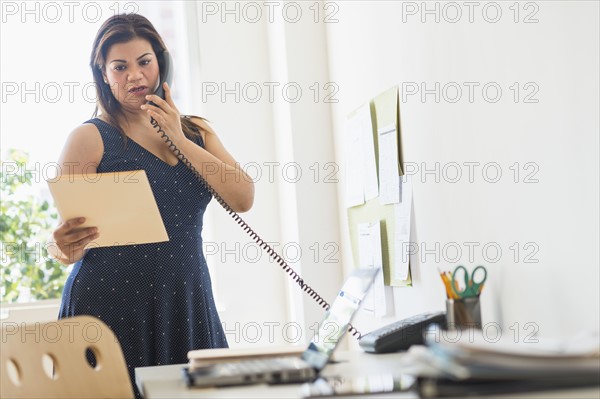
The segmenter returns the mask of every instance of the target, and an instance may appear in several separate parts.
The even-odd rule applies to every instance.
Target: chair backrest
[[[16,323],[4,323],[2,331],[0,374],[0,397],[5,398],[133,398],[134,394],[121,348],[116,337],[109,327],[99,319],[89,316],[78,316],[53,322],[16,325]]]

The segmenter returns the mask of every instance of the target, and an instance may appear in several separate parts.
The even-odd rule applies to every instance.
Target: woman
[[[151,123],[152,117],[168,135],[174,144],[201,173],[210,163],[211,173],[204,178],[235,211],[244,212],[251,208],[254,195],[254,186],[222,144],[214,132],[202,118],[181,116],[173,102],[170,86],[163,84],[166,100],[152,94],[158,86],[162,59],[160,55],[166,48],[158,33],[146,18],[135,14],[111,16],[101,27],[95,39],[90,62],[98,94],[96,117],[75,128],[68,138],[59,161],[65,171],[75,174],[145,169],[169,237],[169,242],[84,249],[87,244],[103,233],[94,227],[81,229],[82,219],[78,218],[60,222],[53,234],[55,245],[61,251],[54,256],[64,264],[75,263],[64,289],[59,318],[85,314],[98,317],[112,328],[119,339],[133,383],[135,367],[186,362],[190,349],[228,347],[213,298],[211,282],[202,248],[201,234],[203,214],[212,196],[186,166],[171,150]]]

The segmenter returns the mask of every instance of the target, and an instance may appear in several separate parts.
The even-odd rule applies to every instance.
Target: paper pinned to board
[[[345,164],[346,172],[346,206],[350,207],[365,204],[364,187],[364,169],[362,163],[362,141],[360,131],[357,122],[357,116],[347,121],[347,133],[345,136],[345,150],[346,160]]]
[[[376,198],[379,194],[376,160],[375,155],[375,147],[373,133],[371,110],[369,104],[366,104],[361,107],[348,119],[346,127],[347,134],[345,135],[346,157],[346,187],[347,207],[361,205],[371,199]]]
[[[370,223],[360,223],[358,226],[358,236],[359,250],[360,268],[374,268],[380,270],[376,277],[372,288],[367,294],[363,302],[363,309],[374,312],[377,317],[382,317],[388,314],[388,301],[386,300],[387,290],[384,284],[384,278],[382,256],[382,245],[381,240],[380,221]]]
[[[400,182],[398,163],[398,141],[396,123],[389,124],[378,129],[379,153],[379,196],[381,204],[395,204],[400,202],[398,186]]]
[[[358,110],[354,118],[360,133],[362,151],[362,167],[364,170],[363,176],[364,194],[365,200],[369,200],[377,197],[379,193],[375,147],[373,133],[371,110],[369,104],[366,104]]]
[[[400,280],[404,280],[408,278],[409,268],[409,246],[411,234],[411,219],[412,197],[412,182],[411,175],[404,175],[399,183],[401,200],[399,204],[395,204],[395,231],[394,244],[395,248],[394,271],[394,278]]]
[[[145,171],[141,170],[73,175],[63,175],[58,178],[46,180],[55,202],[56,207],[63,221],[79,217],[85,217],[86,221],[81,228],[96,226],[100,236],[88,244],[86,248],[139,244],[170,241],[167,233]]]

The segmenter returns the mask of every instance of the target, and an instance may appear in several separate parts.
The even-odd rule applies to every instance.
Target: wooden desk
[[[189,389],[185,386],[181,371],[183,364],[175,365],[136,368],[136,384],[146,399],[171,398],[301,398],[300,384],[282,385],[269,386],[265,384],[218,388]],[[345,376],[386,373],[396,370],[403,354],[399,353],[375,355],[357,351],[340,352],[335,357],[338,363],[328,365],[322,372],[323,376],[345,375]],[[600,395],[600,388],[563,391],[551,391],[505,396],[497,396],[493,398],[514,398],[547,399],[551,398],[562,399],[598,399]],[[388,394],[377,394],[376,397],[395,398],[418,398],[415,392],[400,392]]]

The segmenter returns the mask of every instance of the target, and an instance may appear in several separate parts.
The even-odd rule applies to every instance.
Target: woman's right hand
[[[68,220],[61,223],[54,231],[52,235],[56,246],[60,250],[61,254],[54,254],[58,261],[64,264],[71,264],[76,262],[82,258],[85,252],[85,246],[95,239],[99,237],[99,235],[97,227],[92,227],[82,228],[81,225],[85,222],[85,218],[81,217]]]

